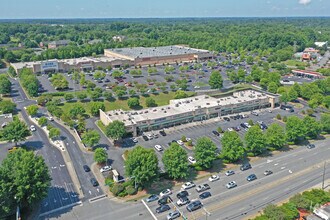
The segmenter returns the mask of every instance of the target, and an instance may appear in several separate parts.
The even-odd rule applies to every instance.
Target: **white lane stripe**
[[[156,217],[150,209],[143,199],[141,200],[144,205],[147,209],[151,215],[155,220],[158,220]]]

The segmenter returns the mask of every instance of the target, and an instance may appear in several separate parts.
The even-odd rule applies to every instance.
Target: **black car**
[[[217,136],[219,136],[221,134],[217,131],[213,130],[212,133]]]
[[[89,169],[88,165],[83,165],[83,168],[85,172],[90,172],[90,167]]]
[[[247,128],[247,126],[243,123],[242,123],[239,125],[243,128]]]
[[[222,118],[226,121],[230,121],[230,118],[226,117]]]
[[[247,164],[243,164],[240,168],[241,171],[244,171],[252,168],[252,167],[249,163]]]
[[[199,209],[203,206],[201,202],[198,200],[192,202],[185,208],[190,212],[191,212],[195,210]]]
[[[91,178],[90,181],[94,187],[98,186],[99,184],[97,180],[95,178]]]
[[[247,177],[247,181],[252,181],[258,178],[257,177],[255,174],[252,174]]]
[[[185,197],[186,197],[190,194],[186,191],[182,191],[178,193],[177,196],[178,199]]]
[[[156,213],[161,213],[167,211],[171,209],[169,205],[165,204],[167,205],[163,205],[159,207],[156,209]]]
[[[199,195],[200,200],[201,199],[205,199],[211,196],[211,193],[209,192],[203,192],[203,193]]]
[[[161,130],[160,132],[159,130],[160,135],[165,136],[166,136],[166,135],[165,131]]]
[[[145,135],[144,135],[141,137],[145,140],[143,141],[148,141],[149,140],[147,136]]]
[[[163,196],[162,198],[158,200],[158,204],[160,205],[164,205],[173,201],[171,197],[169,196]]]
[[[110,82],[110,80],[109,79],[105,79],[104,82]]]
[[[152,202],[157,200],[160,198],[156,195],[151,195],[145,200],[148,202]]]
[[[294,112],[294,109],[292,108],[288,111],[290,112]]]

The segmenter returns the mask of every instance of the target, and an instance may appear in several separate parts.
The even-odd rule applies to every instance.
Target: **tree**
[[[15,213],[17,204],[19,204],[21,208],[33,207],[47,196],[50,185],[51,178],[49,174],[49,170],[42,157],[37,155],[32,151],[27,151],[21,148],[9,154],[3,161],[0,167],[0,197],[1,199],[0,216],[2,216]]]
[[[87,94],[85,93],[79,93],[78,95],[77,93],[77,98],[81,101],[82,101],[87,98]]]
[[[99,110],[102,109],[100,110],[105,111],[105,107],[104,103],[100,102],[92,102],[90,106],[91,106],[90,109],[91,114],[94,116],[99,116]]]
[[[147,97],[145,101],[146,102],[146,106],[149,107],[153,107],[157,106],[156,101],[151,97]]]
[[[286,103],[289,101],[290,101],[289,98],[288,94],[285,92],[286,93],[282,93],[280,97],[280,101]]]
[[[221,153],[222,157],[230,162],[235,162],[243,157],[244,153],[244,150],[243,143],[238,134],[237,133],[232,131],[233,132],[226,131],[221,139],[222,149]]]
[[[206,137],[203,137],[198,139],[194,149],[194,155],[197,162],[200,166],[205,168],[207,169],[212,167],[213,163],[213,162],[216,158],[216,152],[217,148],[215,144],[210,139]]]
[[[108,155],[105,149],[101,148],[97,148],[94,152],[94,161],[98,163],[98,164],[102,164],[106,163],[108,159]]]
[[[283,220],[287,219],[284,217],[286,217],[284,212],[278,207],[275,205],[271,204],[267,206],[266,206],[263,212],[264,212],[264,214],[267,218],[269,220]]]
[[[93,76],[95,78],[93,79],[100,80],[98,79],[103,79],[106,75],[104,72],[100,71],[96,71]]]
[[[46,117],[42,116],[44,117],[40,117],[38,121],[38,123],[41,127],[46,126],[48,122]]]
[[[60,74],[53,74],[50,80],[52,84],[55,88],[55,89],[60,90],[68,88],[69,83],[68,82],[64,75]]]
[[[274,82],[271,82],[268,84],[267,91],[272,93],[276,93],[277,89],[278,89],[278,85]]]
[[[127,100],[127,105],[131,108],[136,108],[140,106],[140,103],[138,98],[136,97],[132,97]]]
[[[283,127],[276,123],[272,123],[268,128],[265,134],[266,142],[267,146],[273,148],[277,149],[281,149],[286,143],[286,136],[285,131],[283,128]]]
[[[19,118],[14,118],[14,120],[7,125],[3,130],[3,132],[2,134],[6,141],[13,142],[14,142],[16,146],[18,141],[24,141],[30,134],[30,132],[26,124],[18,119]]]
[[[293,101],[297,99],[298,98],[298,94],[296,90],[296,89],[293,88],[295,87],[291,87],[288,92],[287,94],[288,98],[289,101]]]
[[[115,140],[118,140],[125,136],[126,132],[125,125],[123,122],[116,120],[112,122],[106,127],[106,132],[105,132],[107,136]]]
[[[290,141],[296,142],[301,139],[304,138],[305,134],[306,134],[305,127],[302,120],[296,116],[292,116],[288,117],[286,125],[286,131],[287,139]]]
[[[38,109],[39,109],[38,106],[34,105],[29,105],[31,106],[26,107],[26,110],[29,115],[33,117],[37,115]]]
[[[50,129],[49,132],[49,138],[53,140],[57,139],[60,135],[60,130],[58,128],[54,128],[54,127]]]
[[[321,133],[322,127],[322,125],[312,117],[308,116],[307,116],[303,118],[303,123],[305,127],[306,136],[313,139],[317,138],[317,136]]]
[[[115,70],[114,72],[113,70],[112,77],[117,78],[119,78],[123,76],[124,74],[124,73],[118,70]]]
[[[247,64],[252,65],[254,60],[252,56],[248,56],[246,59]]]
[[[16,105],[17,104],[15,104],[9,100],[2,100],[4,101],[0,101],[0,110],[1,114],[5,114],[12,113],[15,111]]]
[[[169,65],[165,67],[164,71],[167,75],[168,74],[174,71],[175,69],[173,66]]]
[[[188,176],[188,169],[187,152],[181,147],[176,143],[172,143],[168,149],[166,149],[162,157],[162,159],[166,171],[171,178],[176,179],[184,178]]]
[[[321,113],[321,118],[320,120],[322,128],[323,131],[327,133],[330,133],[330,114],[324,113],[322,115]]]
[[[74,99],[74,95],[70,93],[66,93],[64,94],[64,98],[66,101],[70,101]]]
[[[141,146],[138,146],[132,150],[128,152],[127,158],[125,162],[125,167],[126,175],[132,177],[134,177],[135,182],[140,185],[145,186],[151,184],[155,179],[158,175],[158,160],[154,150],[152,149],[147,149]]]
[[[117,98],[122,98],[125,94],[126,96],[126,91],[119,89],[121,90],[116,90],[116,95],[119,97]]]
[[[0,93],[1,95],[8,94],[11,92],[11,83],[7,76],[5,75],[0,75]]]
[[[246,149],[251,152],[255,155],[257,155],[263,152],[264,149],[265,151],[266,146],[266,142],[264,134],[263,135],[262,131],[258,125],[254,125],[256,126],[253,126],[246,132],[245,137]]]
[[[100,134],[96,131],[94,130],[90,130],[88,131],[84,133],[83,133],[82,137],[82,141],[86,146],[91,147],[92,147],[99,143],[100,138]]]
[[[212,89],[221,89],[223,85],[223,80],[221,75],[219,71],[212,71],[211,76],[210,74],[209,85],[210,85]]]
[[[181,90],[179,90],[175,92],[174,98],[177,99],[187,98],[188,97],[187,93]]]
[[[77,104],[75,105],[69,110],[69,114],[71,118],[75,119],[79,116],[77,115],[83,116],[84,113],[85,115],[86,110],[80,105]]]

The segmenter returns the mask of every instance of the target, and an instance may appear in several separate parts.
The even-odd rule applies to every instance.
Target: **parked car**
[[[161,130],[160,132],[159,130],[160,135],[165,136],[166,136],[166,135],[165,131]]]
[[[189,189],[190,189],[196,186],[193,182],[187,182],[182,185],[182,189],[186,190]]]
[[[231,170],[227,170],[229,171],[226,171],[225,175],[228,176],[234,175],[235,173],[235,171]]]
[[[187,197],[189,195],[187,191],[183,190],[184,191],[181,191],[176,195],[178,199],[182,198],[183,197]]]
[[[182,206],[190,203],[190,201],[188,197],[183,197],[179,199],[176,203],[178,206]]]
[[[198,200],[192,202],[188,205],[187,205],[186,209],[190,212],[194,211],[201,208],[203,206],[202,203]]]
[[[252,111],[251,114],[257,116],[258,116],[258,113],[256,111]]]
[[[252,181],[258,178],[257,177],[255,174],[252,174],[247,177],[247,181]]]
[[[195,157],[189,156],[188,159],[189,162],[193,164],[197,163],[195,162],[197,161],[193,158]]]
[[[228,183],[227,182],[226,187],[229,189],[236,187],[237,185],[235,181],[232,181]]]
[[[49,122],[50,121],[54,121],[53,117],[49,116],[51,117],[48,117]]]
[[[217,136],[219,136],[221,134],[217,131],[213,130],[212,133]]]
[[[264,173],[265,176],[271,175],[273,172],[270,170],[266,170]]]
[[[159,199],[157,203],[159,204],[157,205],[163,205],[169,203],[173,201],[171,197],[169,196],[164,196],[160,199]]]
[[[152,202],[157,200],[160,198],[158,196],[153,194],[154,195],[150,195],[146,200],[148,202]]]
[[[90,172],[90,169],[88,165],[83,165],[83,168],[85,172]]]
[[[200,199],[205,199],[211,196],[211,193],[207,191],[208,192],[204,192],[201,194],[199,196]]]
[[[147,136],[145,135],[143,135],[142,138],[146,141],[148,141],[149,140]]]
[[[171,209],[169,205],[166,204],[161,206],[157,208],[156,209],[156,213],[161,213],[167,211]]]
[[[316,147],[315,146],[314,144],[308,144],[307,147],[308,149],[312,149]]]
[[[181,215],[179,211],[178,210],[174,210],[176,211],[170,212],[167,216],[167,220],[173,220],[180,217]]]
[[[132,139],[133,143],[138,143],[138,142],[137,138],[133,137]]]
[[[9,154],[10,153],[11,153],[17,150],[19,148],[15,146],[8,149]]]
[[[221,178],[217,175],[214,175],[210,176],[208,180],[211,182],[213,182],[218,180]]]
[[[95,178],[91,178],[90,181],[94,187],[98,186],[99,184],[97,180]]]
[[[196,191],[198,192],[202,192],[207,190],[211,188],[210,187],[208,184],[201,184],[203,185],[199,185],[196,187]]]
[[[150,140],[153,139],[153,135],[151,134],[147,134],[147,138]]]
[[[160,197],[167,196],[172,194],[172,191],[170,189],[166,189],[164,190],[160,193]]]
[[[222,118],[226,121],[230,121],[230,118],[226,117]]]
[[[183,141],[179,140],[177,142],[180,146],[184,145]]]
[[[100,171],[101,173],[106,172],[111,170],[113,168],[110,166],[105,166],[101,168]]]
[[[228,131],[231,131],[229,132],[233,131],[233,128],[228,128]]]
[[[31,124],[30,129],[32,132],[36,131],[36,129],[34,125],[32,125]]]
[[[161,145],[155,145],[154,148],[158,151],[162,151],[163,149]]]
[[[248,162],[247,164],[243,164],[240,168],[241,171],[244,171],[252,168],[252,167]]]

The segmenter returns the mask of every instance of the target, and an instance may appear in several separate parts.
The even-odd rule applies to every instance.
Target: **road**
[[[208,219],[242,219],[242,215],[250,215],[255,213],[270,203],[280,201],[301,190],[321,182],[323,169],[323,161],[329,160],[330,151],[329,144],[329,139],[317,144],[316,148],[310,150],[303,146],[295,150],[274,156],[273,158],[264,158],[252,165],[252,169],[245,171],[236,170],[234,175],[227,177],[222,171],[220,175],[220,180],[212,183],[207,180],[196,181],[196,185],[203,183],[208,183],[211,187],[210,191],[212,195],[211,197],[202,201],[206,210],[212,214]],[[188,213],[184,206],[179,209],[190,219],[205,219],[205,212],[203,209],[192,213]],[[198,199],[198,194],[194,188],[189,190],[189,200]],[[238,187],[231,189],[227,189],[225,185],[231,181],[236,181]],[[251,182],[246,181],[246,177],[252,173],[256,174],[258,179]],[[263,176],[264,170],[271,170],[275,173],[269,176]],[[154,211],[158,206],[155,202],[150,204],[150,209]],[[155,215],[160,219],[164,219],[167,213]],[[176,195],[178,191],[174,192],[172,197],[176,202]],[[330,178],[330,170],[328,170],[325,178]]]

